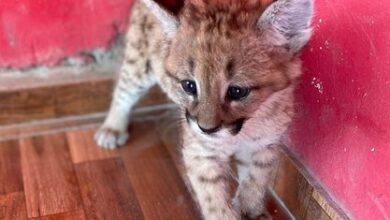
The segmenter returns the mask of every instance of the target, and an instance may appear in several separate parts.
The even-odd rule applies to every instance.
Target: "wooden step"
[[[96,68],[79,69],[76,74],[73,69],[57,70],[48,71],[56,73],[34,74],[30,74],[26,73],[25,75],[0,74],[0,125],[6,125],[29,122],[38,120],[58,118],[105,112],[108,110],[111,101],[113,88],[115,79],[115,68],[108,69],[104,68],[100,69]],[[158,87],[154,87],[137,106],[149,106],[163,104],[168,102],[168,100]]]

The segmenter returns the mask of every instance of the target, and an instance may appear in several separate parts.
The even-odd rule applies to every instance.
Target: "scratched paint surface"
[[[297,107],[298,111],[297,119],[291,130],[291,141],[290,145],[300,156],[318,178],[342,206],[349,211],[354,218],[363,220],[372,219],[390,219],[390,37],[390,2],[383,0],[374,1],[368,0],[359,1],[351,0],[330,1],[326,0],[317,0],[316,5],[316,11],[314,34],[312,41],[303,54],[305,71],[298,93]]]
[[[24,68],[36,65],[55,65],[60,60],[65,57],[72,56],[77,56],[80,52],[98,48],[106,48],[115,38],[119,32],[125,32],[131,4],[132,0],[85,0],[81,1],[67,0],[0,0],[0,68]]]

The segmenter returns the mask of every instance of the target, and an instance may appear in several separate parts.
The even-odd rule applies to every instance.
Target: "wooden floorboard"
[[[36,220],[53,219],[94,219],[115,220],[119,219],[160,220],[188,220],[201,218],[186,178],[181,159],[178,127],[174,116],[163,120],[152,120],[148,117],[135,118],[130,128],[130,140],[125,146],[112,151],[102,150],[94,143],[93,136],[97,126],[75,128],[54,134],[47,134],[16,140],[0,141],[0,213],[0,219],[32,219]],[[284,210],[271,198],[268,202],[268,210],[273,213],[274,219],[284,220],[288,218],[280,213]]]
[[[121,159],[118,158],[114,159],[98,160],[91,162],[82,163],[76,165],[76,170],[82,194],[87,219],[123,219],[140,220],[144,219],[143,215],[136,196],[126,174],[125,168]]]
[[[279,168],[277,172],[277,177],[274,183],[274,188],[275,192],[279,195],[291,212],[299,219],[305,219],[306,214],[311,194],[313,190],[312,186],[307,182],[299,171],[295,167],[295,166],[289,158],[282,156],[279,164]]]
[[[85,214],[83,210],[75,210],[77,211],[73,211],[62,213],[56,214],[44,216],[34,218],[30,218],[30,220],[71,220],[86,220],[86,218]]]
[[[132,126],[138,128],[137,130],[133,129],[131,141],[121,151],[130,180],[136,192],[145,217],[147,219],[200,219],[200,216],[193,201],[174,164],[170,155],[164,147],[155,131],[156,126],[152,124],[146,125],[137,124]],[[142,131],[150,128],[154,128],[147,135]]]
[[[64,133],[45,135],[0,142],[0,157],[5,159],[1,161],[0,173],[2,180],[1,189],[3,194],[1,198],[2,205],[0,210],[3,217],[14,216],[23,216],[23,219],[138,219],[162,220],[169,219],[200,219],[199,213],[168,152],[156,131],[156,122],[134,122],[130,129],[131,137],[130,141],[126,146],[114,151],[103,150],[97,147],[93,140],[94,128],[75,129]],[[21,198],[14,201],[15,195],[10,191],[16,191]],[[14,207],[25,207],[19,211]]]
[[[13,192],[23,191],[23,183],[21,170],[20,151],[19,153],[18,142],[15,140],[11,141],[5,142],[0,142],[0,195],[7,194]]]
[[[120,156],[118,151],[105,150],[97,146],[94,141],[93,137],[96,129],[88,128],[90,129],[80,129],[67,132],[67,137],[69,145],[71,155],[73,163],[78,163],[96,160],[112,158]]]
[[[77,180],[69,152],[66,139],[64,134],[58,134],[41,137],[37,137],[20,140],[20,148],[24,187],[26,199],[27,212],[29,218],[59,213],[80,209],[82,205],[80,193]]]
[[[0,219],[9,220],[23,220],[27,219],[25,200],[24,193],[22,192],[15,192],[4,195],[0,195]]]

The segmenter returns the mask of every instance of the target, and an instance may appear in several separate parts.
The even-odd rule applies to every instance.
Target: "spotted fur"
[[[211,220],[238,220],[243,214],[251,217],[260,216],[264,211],[264,194],[278,158],[278,147],[281,137],[288,127],[293,117],[294,88],[301,73],[299,53],[310,38],[311,30],[310,25],[313,7],[313,0],[279,0],[267,6],[258,0],[186,0],[180,12],[176,15],[162,8],[152,0],[142,0],[135,3],[128,34],[125,56],[109,113],[104,123],[95,136],[98,145],[112,149],[125,143],[128,137],[127,130],[131,108],[144,93],[157,82],[167,94],[182,110],[183,124],[183,158],[189,178],[196,194],[204,218]],[[233,199],[229,197],[228,184],[230,173],[229,161],[232,156],[236,159],[239,186]],[[228,90],[233,86],[247,89],[248,95],[238,100],[229,99]],[[186,79],[196,84],[196,93],[191,95],[183,89],[183,83]]]

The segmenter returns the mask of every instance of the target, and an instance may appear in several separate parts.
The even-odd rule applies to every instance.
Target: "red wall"
[[[68,56],[74,56],[83,51],[99,48],[104,48],[108,46],[111,41],[115,40],[117,33],[125,31],[131,3],[131,0],[83,0],[79,1],[73,0],[0,0],[0,68],[22,68],[37,65],[54,65],[61,59]]]
[[[340,0],[334,1],[316,0],[315,32],[313,39],[303,55],[305,71],[298,93],[297,107],[299,111],[291,132],[291,148],[296,151],[307,165],[341,205],[358,219],[390,219],[390,112],[390,26],[390,2],[385,0]],[[131,0],[0,0],[0,68],[22,68],[37,65],[53,65],[63,58],[76,55],[83,51],[108,46],[118,33],[125,31]],[[175,7],[174,1],[166,0],[168,5]]]
[[[356,219],[369,220],[390,219],[390,1],[382,0],[339,0],[335,1],[317,0],[316,5],[315,29],[313,38],[303,55],[305,71],[298,93],[297,107],[299,112],[291,133],[291,146],[300,156],[318,178],[342,206],[348,210]]]

